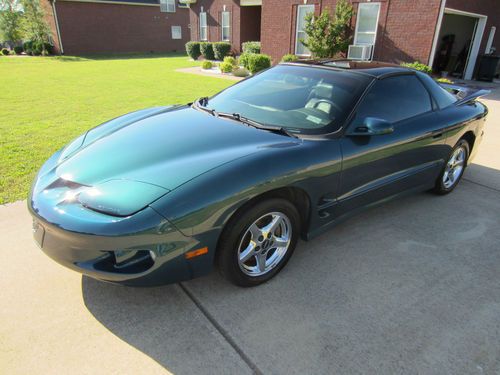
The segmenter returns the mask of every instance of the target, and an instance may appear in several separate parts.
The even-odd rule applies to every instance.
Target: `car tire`
[[[470,150],[469,144],[466,140],[462,139],[455,146],[451,152],[449,157],[444,167],[437,180],[433,191],[440,195],[448,194],[455,189],[461,179],[466,168]]]
[[[300,229],[300,216],[295,206],[285,199],[275,198],[263,201],[241,212],[229,221],[224,230],[219,243],[216,260],[220,272],[226,279],[239,286],[246,287],[257,286],[273,278],[286,264],[292,255],[298,240]]]

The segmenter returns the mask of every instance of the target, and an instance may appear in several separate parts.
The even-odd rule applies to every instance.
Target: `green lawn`
[[[0,204],[26,198],[29,187],[36,172],[45,160],[55,151],[84,131],[119,115],[146,107],[189,102],[197,97],[211,95],[235,82],[228,80],[176,72],[175,69],[195,65],[184,56],[173,55],[169,56],[139,56],[96,58],[58,57],[0,58],[0,74],[2,85],[0,92]]]

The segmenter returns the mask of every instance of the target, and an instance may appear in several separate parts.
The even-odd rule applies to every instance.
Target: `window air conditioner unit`
[[[348,50],[348,59],[355,60],[361,60],[366,61],[371,60],[372,56],[373,45],[349,45]]]

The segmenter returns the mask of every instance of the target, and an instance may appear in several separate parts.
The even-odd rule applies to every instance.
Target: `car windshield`
[[[229,88],[211,98],[207,104],[208,108],[217,112],[234,113],[265,125],[281,127],[297,133],[312,134],[320,134],[333,132],[340,128],[356,102],[370,81],[370,77],[342,70],[332,70],[314,67],[291,65],[279,65]]]

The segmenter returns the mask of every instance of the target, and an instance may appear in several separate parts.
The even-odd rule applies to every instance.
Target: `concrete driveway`
[[[301,243],[285,270],[274,280],[258,288],[241,289],[224,282],[217,274],[178,285],[146,289],[125,288],[98,282],[63,268],[42,254],[31,239],[31,221],[23,201],[0,207],[0,251],[2,266],[0,274],[0,374],[236,374],[255,373],[276,374],[379,373],[442,374],[500,374],[500,89],[485,100],[491,111],[480,153],[468,170],[465,179],[452,195],[440,197],[424,193],[390,203],[359,215],[309,243]]]

